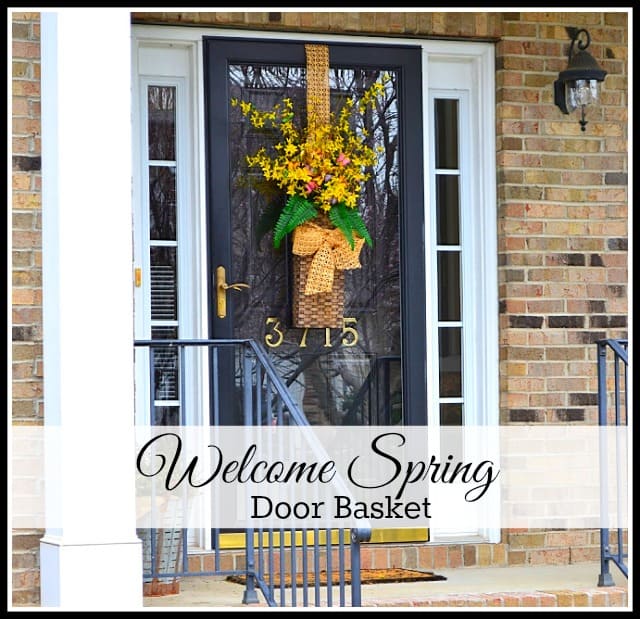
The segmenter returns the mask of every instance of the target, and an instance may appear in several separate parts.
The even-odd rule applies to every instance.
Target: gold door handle
[[[217,314],[218,318],[226,318],[226,291],[229,289],[237,290],[239,291],[245,288],[251,288],[248,284],[239,282],[230,284],[226,282],[226,272],[224,266],[218,266],[216,270],[216,288]]]

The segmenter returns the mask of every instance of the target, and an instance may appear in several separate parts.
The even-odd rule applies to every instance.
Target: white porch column
[[[124,8],[62,9],[42,13],[43,281],[45,424],[61,427],[61,452],[50,455],[46,465],[59,474],[59,480],[47,485],[47,517],[53,517],[41,542],[41,605],[76,610],[138,609],[142,607],[142,547],[135,533],[133,341],[130,56],[130,13]]]

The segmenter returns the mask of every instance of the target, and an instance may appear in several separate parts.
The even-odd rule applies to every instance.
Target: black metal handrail
[[[190,570],[187,552],[187,531],[181,531],[181,566],[170,569],[157,569],[157,540],[152,530],[149,542],[144,577],[148,581],[189,576],[224,575],[244,575],[246,583],[242,601],[246,604],[259,602],[257,588],[261,591],[270,606],[335,606],[331,574],[335,571],[338,576],[337,606],[361,606],[360,544],[370,538],[370,528],[335,529],[245,528],[245,566],[241,569],[221,569],[220,530],[212,530],[213,570]],[[173,340],[136,340],[135,347],[162,352],[161,365],[155,362],[156,353],[149,355],[151,420],[155,420],[156,396],[163,370],[168,376],[167,383],[182,402],[176,425],[185,425],[184,404],[185,394],[185,350],[193,347],[206,348],[209,355],[209,387],[213,395],[211,417],[213,421],[220,419],[220,369],[225,351],[233,352],[234,378],[242,387],[242,423],[247,426],[311,426],[291,395],[264,348],[252,339],[207,339]],[[285,588],[284,557],[288,557],[290,587]],[[328,576],[326,585],[321,585],[321,573],[324,569]],[[319,453],[324,449],[318,442],[310,446]],[[350,572],[350,601],[346,598]],[[274,569],[276,555],[281,569]],[[308,551],[312,558],[309,562]]]
[[[628,392],[627,388],[628,360],[628,343],[626,339],[604,339],[597,342],[598,352],[598,409],[599,425],[602,427],[614,425],[618,427],[628,425]],[[601,571],[598,581],[598,586],[611,586],[615,584],[608,563],[612,560],[624,576],[628,578],[628,566],[626,562],[628,554],[625,550],[625,530],[620,527],[612,530],[603,526],[600,530],[600,553]],[[600,433],[601,511],[602,516],[607,513],[609,496],[607,462],[608,462],[607,441]],[[613,364],[613,392],[611,397],[607,383],[607,363]],[[617,506],[621,505],[620,484],[616,484],[618,489]],[[609,351],[614,354],[611,362],[607,359]],[[617,463],[620,464],[620,449],[616,454]]]

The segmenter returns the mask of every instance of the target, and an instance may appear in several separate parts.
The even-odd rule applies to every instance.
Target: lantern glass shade
[[[599,102],[599,83],[596,79],[585,80],[579,79],[565,84],[566,90],[566,101],[569,112],[573,111],[579,107]]]

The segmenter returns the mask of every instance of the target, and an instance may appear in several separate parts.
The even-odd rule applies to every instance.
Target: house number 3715
[[[267,317],[265,321],[265,325],[267,329],[264,340],[266,345],[271,348],[277,348],[284,342],[284,333],[280,321],[277,317]],[[341,333],[341,344],[346,347],[356,346],[358,340],[358,333],[355,327],[357,320],[353,317],[344,317]],[[309,328],[303,328],[302,335],[299,344],[300,349],[307,347],[307,339]],[[325,340],[324,347],[331,347],[331,329],[327,327],[325,330]]]

